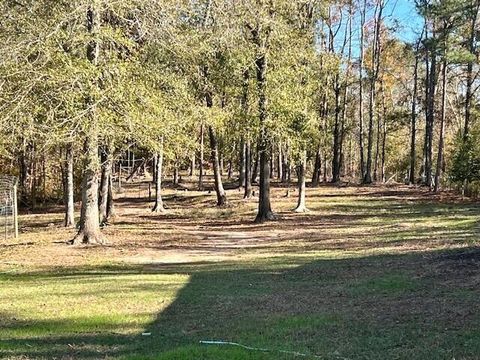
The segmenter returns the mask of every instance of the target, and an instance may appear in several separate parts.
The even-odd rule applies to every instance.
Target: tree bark
[[[306,183],[305,178],[306,162],[307,156],[306,151],[302,154],[302,158],[297,168],[298,186],[298,198],[297,207],[293,210],[298,213],[303,212],[307,212],[308,210],[306,206]]]
[[[220,174],[223,178],[224,172],[224,159],[223,154],[219,154],[219,162]],[[229,174],[231,165],[231,160],[229,160],[227,164],[227,176],[229,180],[231,178],[231,174]]]
[[[99,207],[100,217],[100,222],[102,226],[108,224],[109,218],[108,206],[109,200],[109,191],[111,179],[111,174],[113,162],[113,158],[111,152],[111,148],[105,146],[104,152],[102,152],[102,172],[100,184],[100,197],[99,195],[100,203]]]
[[[29,168],[29,164],[27,158],[28,149],[30,149],[30,145],[26,143],[25,137],[22,140],[22,147],[20,157],[20,200],[26,203],[28,199],[28,186]]]
[[[194,176],[195,172],[196,165],[195,162],[196,161],[195,154],[193,154],[191,158],[190,172],[189,176],[192,177]]]
[[[367,0],[364,0],[363,6],[361,10],[360,37],[360,53],[359,76],[359,144],[360,166],[360,173],[362,181],[365,174],[364,148],[363,131],[363,79],[364,57],[364,45],[365,33],[366,12]]]
[[[256,150],[256,154],[254,163],[253,164],[251,181],[253,185],[257,183],[258,171],[260,158],[259,153],[259,147],[257,144]],[[253,160],[253,152],[252,154],[252,162]]]
[[[341,90],[339,82],[339,78],[338,74],[335,78],[334,86],[335,100],[335,116],[333,136],[333,147],[332,170],[332,183],[338,183],[340,180],[340,159],[341,155],[340,144],[340,114],[341,116],[340,98]]]
[[[373,179],[376,183],[379,179],[378,174],[380,156],[380,152],[381,134],[381,122],[385,120],[378,115],[377,118],[376,142],[375,159],[374,164]]]
[[[156,175],[155,190],[155,202],[153,207],[152,212],[160,213],[165,211],[164,207],[161,192],[162,194],[162,182],[163,160],[163,137],[160,143],[160,147],[159,151],[154,154],[156,161],[155,160],[156,167],[155,171]]]
[[[415,184],[415,180],[416,150],[416,120],[417,116],[416,112],[418,89],[418,75],[419,57],[418,50],[419,52],[420,39],[417,44],[415,57],[415,61],[413,79],[413,92],[412,96],[411,119],[411,125],[410,156],[410,168],[409,181],[410,185]]]
[[[244,138],[242,138],[240,143],[239,162],[239,180],[238,180],[240,189],[241,188],[243,188],[245,182],[246,170],[246,143]]]
[[[328,177],[327,170],[328,170],[327,165],[327,161],[324,160],[323,163],[323,182],[326,183],[327,181],[327,175]],[[326,159],[325,158],[325,154],[324,152],[322,158]]]
[[[204,171],[203,167],[204,159],[204,126],[203,121],[200,128],[200,151],[199,168],[198,190],[202,191],[204,187],[203,181]]]
[[[380,176],[382,183],[386,183],[386,171],[385,173],[386,156],[387,133],[388,126],[387,128],[387,108],[384,89],[382,86],[382,94],[383,116],[382,115],[383,120],[382,123],[383,127],[383,131],[382,142],[381,153]]]
[[[436,71],[437,63],[436,49],[430,49],[430,54],[431,58],[429,71],[427,71],[428,75],[428,90],[426,111],[427,111],[425,138],[425,161],[424,165],[425,179],[425,183],[430,189],[432,186],[432,168],[433,146],[433,134],[435,111],[435,96],[437,81],[437,75]]]
[[[267,104],[267,58],[266,51],[264,50],[257,55],[256,63],[257,77],[258,103],[260,126],[259,153],[260,161],[259,165],[260,169],[259,198],[258,210],[255,222],[258,223],[262,223],[269,220],[273,220],[274,216],[271,208],[270,197],[270,165],[271,147],[269,144],[266,123],[268,115]]]
[[[65,172],[65,221],[64,223],[65,227],[75,227],[74,210],[74,164],[73,149],[73,145],[69,143],[66,147]]]
[[[213,165],[215,189],[217,197],[217,206],[225,206],[227,203],[226,193],[224,189],[222,181],[220,172],[220,168],[218,148],[218,142],[216,138],[214,130],[212,126],[209,126],[209,132],[211,152],[211,160]]]
[[[373,139],[373,132],[375,108],[376,85],[378,74],[380,58],[380,30],[382,15],[384,5],[383,0],[377,5],[375,12],[375,19],[374,42],[372,49],[372,68],[373,70],[370,82],[369,101],[369,122],[368,129],[367,152],[367,159],[363,183],[368,184],[372,184],[372,161]]]
[[[251,195],[251,181],[250,177],[251,169],[251,149],[250,140],[242,136],[241,142],[240,165],[239,188],[244,187],[244,198],[249,198]],[[250,72],[248,67],[243,72],[242,94],[241,103],[241,107],[243,115],[247,120],[249,112],[249,103],[248,99],[249,91],[249,86]]]
[[[313,170],[312,179],[312,185],[313,187],[317,187],[319,185],[321,174],[321,165],[322,167],[321,158],[321,152],[320,148],[319,148],[316,153],[315,161]]]
[[[280,180],[283,178],[283,151],[281,143],[279,143],[278,147],[277,166],[277,179]]]
[[[289,151],[288,146],[286,146],[283,153],[282,160],[282,175],[281,182],[286,184],[288,175],[289,159],[288,153]]]
[[[104,244],[105,240],[100,230],[98,202],[98,178],[99,170],[98,147],[98,121],[96,111],[96,107],[93,98],[89,97],[86,102],[86,107],[88,111],[89,120],[87,125],[87,129],[85,141],[85,160],[82,193],[82,205],[79,232],[72,241],[73,244]],[[95,35],[96,29],[99,25],[100,19],[99,15],[94,7],[89,7],[87,11],[87,31]],[[95,67],[98,63],[99,47],[98,41],[94,40],[87,46],[87,58]],[[94,80],[98,85],[98,81]]]
[[[30,166],[31,168],[30,172],[31,172],[29,187],[30,189],[31,207],[34,211],[37,207],[37,165],[36,144],[32,142]]]
[[[179,185],[180,178],[179,177],[179,168],[178,159],[175,159],[173,173],[173,184],[175,187]]]
[[[245,180],[244,187],[244,199],[248,199],[251,198],[252,192],[251,177],[250,173],[251,169],[251,163],[252,155],[251,144],[249,140],[246,141],[245,162],[245,173],[244,182]]]
[[[275,166],[274,157],[274,152],[272,146],[270,149],[269,162],[270,160],[270,179],[273,179],[274,177]]]
[[[85,144],[85,160],[82,190],[82,202],[80,224],[80,228],[78,233],[71,243],[76,244],[104,244],[105,240],[100,230],[98,202],[98,177],[99,169],[98,148],[97,131],[95,128],[90,131],[90,135],[86,137]]]
[[[467,65],[467,80],[465,98],[465,117],[464,121],[463,138],[465,142],[469,134],[469,131],[471,119],[471,108],[473,96],[473,85],[475,78],[473,71],[474,61],[470,60]],[[468,43],[470,55],[475,57],[476,49],[476,44],[477,24],[478,16],[480,8],[480,1],[476,0],[474,9],[470,25],[469,44]]]
[[[445,128],[446,110],[446,97],[447,75],[447,61],[445,57],[442,66],[442,101],[440,130],[439,139],[437,159],[437,164],[435,176],[434,187],[434,192],[438,192],[440,188],[440,180],[442,172],[443,157],[444,139]]]
[[[115,209],[113,193],[113,177],[111,172],[108,180],[108,184],[107,211],[107,219],[111,219],[115,217]]]

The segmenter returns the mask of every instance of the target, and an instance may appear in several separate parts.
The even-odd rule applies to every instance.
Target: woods
[[[424,24],[405,41],[398,37],[407,24],[392,23],[385,11],[386,2],[269,1],[215,2],[127,2],[121,5],[107,1],[49,2],[2,2],[2,12],[8,16],[2,24],[2,86],[1,111],[2,167],[20,178],[23,206],[35,208],[40,201],[65,199],[65,226],[73,226],[72,203],[82,193],[82,208],[79,233],[73,242],[100,242],[100,224],[107,224],[112,205],[113,169],[128,147],[146,158],[157,160],[145,164],[155,176],[156,200],[154,211],[161,211],[161,177],[171,175],[177,184],[179,173],[189,167],[191,175],[198,174],[198,188],[204,188],[205,161],[212,165],[218,207],[228,204],[221,177],[227,160],[229,177],[236,173],[248,199],[251,194],[251,183],[259,173],[259,204],[256,222],[273,219],[269,190],[274,171],[284,183],[294,167],[298,172],[300,181],[311,172],[313,187],[321,181],[379,183],[389,180],[425,185],[434,191],[453,188],[474,196],[478,193],[479,174],[477,109],[478,75],[477,27],[479,1],[420,1],[416,5]],[[40,25],[29,22],[23,11],[28,8]],[[206,155],[205,136],[209,138],[210,155]]]
[[[198,175],[198,186],[202,190],[207,169],[213,169],[218,207],[228,204],[221,177],[228,163],[228,176],[238,176],[238,185],[245,188],[245,198],[250,198],[251,184],[259,173],[259,204],[257,222],[273,219],[269,191],[273,173],[284,182],[294,168],[302,177],[312,174],[312,186],[318,186],[320,180],[334,182],[384,183],[388,180],[423,185],[434,191],[453,188],[474,196],[478,193],[478,153],[472,150],[478,141],[477,101],[478,77],[477,25],[479,1],[421,1],[417,3],[418,16],[423,22],[419,29],[409,30],[409,42],[398,36],[408,25],[392,22],[385,2],[272,1],[212,2],[126,2],[121,5],[107,1],[49,2],[2,2],[2,12],[8,16],[2,24],[2,88],[1,109],[2,167],[21,179],[22,205],[35,208],[39,202],[65,199],[65,226],[73,225],[72,197],[82,195],[79,242],[98,242],[100,225],[108,222],[107,204],[112,194],[113,169],[128,149],[149,160],[144,165],[155,175],[156,199],[155,211],[161,211],[161,177],[172,176],[176,185],[180,170]],[[29,22],[23,11],[28,8],[40,25]]]

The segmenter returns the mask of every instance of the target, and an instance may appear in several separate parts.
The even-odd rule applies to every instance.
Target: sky
[[[417,12],[415,4],[415,0],[385,0],[385,8],[382,17],[389,27],[393,27],[397,30],[391,33],[400,40],[407,43],[414,44],[421,32],[423,27],[423,22],[422,18]],[[360,15],[358,11],[354,17],[352,41],[353,51],[352,55],[355,59],[359,57],[360,32],[359,28],[360,20]],[[339,50],[343,43],[345,35],[345,21],[343,21],[335,40],[335,47]],[[367,21],[373,18],[374,9],[371,6],[367,13]]]
[[[414,0],[388,0],[385,11],[386,19],[391,25],[396,20],[399,24],[399,28],[396,35],[400,40],[411,43],[415,42],[416,39],[422,28],[422,20],[416,10]]]

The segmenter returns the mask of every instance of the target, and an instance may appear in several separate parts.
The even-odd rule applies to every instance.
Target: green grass
[[[312,213],[299,218],[304,230],[315,228],[321,236],[308,240],[296,229],[287,228],[279,241],[289,243],[273,256],[256,256],[264,250],[253,248],[225,260],[206,259],[196,262],[131,264],[96,253],[95,264],[80,264],[72,266],[34,266],[20,267],[15,263],[3,265],[0,277],[0,357],[15,359],[290,359],[298,358],[284,350],[328,359],[480,359],[480,291],[478,285],[480,253],[477,249],[479,207],[471,204],[423,203],[419,200],[382,199],[338,194],[334,198],[311,201]],[[254,351],[233,346],[200,344],[200,340],[224,340],[273,351]],[[242,204],[238,210],[218,211],[227,221],[252,210]],[[262,242],[265,235],[248,228],[254,241]],[[267,229],[278,231],[281,221]],[[408,249],[394,251],[391,244]],[[412,244],[425,247],[410,251]],[[200,207],[193,212],[212,212]],[[129,232],[135,232],[135,226],[128,225]],[[285,211],[285,224],[291,219]],[[356,244],[353,249],[344,246],[350,243]],[[288,209],[287,204],[280,204],[279,208]]]
[[[436,274],[426,270],[420,274],[414,272],[415,264],[422,263],[422,256],[403,255],[399,256],[305,262],[282,270],[277,259],[274,263],[193,265],[182,271],[181,265],[154,268],[110,267],[105,272],[98,269],[19,275],[2,275],[2,324],[0,350],[4,357],[24,355],[33,359],[45,357],[97,358],[101,356],[130,359],[263,358],[268,359],[291,358],[290,355],[273,352],[260,353],[232,347],[199,344],[199,340],[220,340],[233,341],[255,347],[293,351],[319,355],[325,358],[380,359],[385,357],[419,359],[476,358],[480,353],[480,335],[477,313],[458,320],[455,309],[474,309],[479,299],[450,291],[450,286],[435,278]],[[389,265],[389,274],[382,273],[381,265]],[[150,332],[151,336],[142,336],[142,332]]]

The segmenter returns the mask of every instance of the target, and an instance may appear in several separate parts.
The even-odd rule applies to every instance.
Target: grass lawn
[[[256,200],[244,201],[236,189],[228,192],[231,207],[216,210],[214,194],[168,190],[166,196],[167,214],[151,214],[142,185],[132,185],[129,192],[117,200],[117,220],[105,230],[110,245],[103,247],[71,247],[64,244],[75,232],[61,228],[61,209],[52,209],[47,213],[22,214],[20,239],[0,243],[0,358],[17,359],[294,359],[480,359],[480,205],[448,195],[434,196],[422,190],[403,187],[360,187],[307,189],[307,201],[310,213],[294,214],[295,197],[284,198],[285,189],[275,188],[273,206],[280,220],[261,225],[253,224]],[[270,351],[252,350],[236,346],[200,344],[203,339],[229,341]]]

